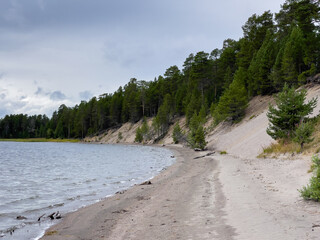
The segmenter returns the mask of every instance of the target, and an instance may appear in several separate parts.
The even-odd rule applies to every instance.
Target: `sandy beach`
[[[117,194],[98,203],[81,209],[68,215],[58,224],[49,229],[43,239],[47,240],[56,239],[80,239],[84,240],[95,239],[137,239],[141,240],[158,239],[201,239],[236,240],[315,239],[320,239],[320,207],[319,203],[303,200],[298,190],[307,185],[311,176],[310,172],[311,156],[299,154],[293,155],[289,154],[270,159],[256,157],[262,150],[274,141],[265,133],[269,122],[266,115],[268,104],[273,100],[269,97],[257,97],[251,101],[245,117],[240,123],[234,125],[222,124],[207,134],[209,152],[196,152],[190,149],[179,146],[169,146],[176,158],[176,163],[151,180],[152,184],[148,185],[136,185],[122,194]],[[309,90],[308,98],[320,95],[320,88],[316,87]],[[196,158],[214,150],[215,154],[200,158]],[[173,142],[169,133],[164,141],[168,143]],[[104,142],[113,142],[116,137],[111,137]],[[314,113],[319,113],[320,103]],[[128,133],[128,144],[132,134]],[[226,154],[220,155],[223,150]],[[117,132],[111,133],[116,136]]]
[[[308,202],[301,199],[297,189],[308,181],[307,173],[308,165],[305,160],[245,159],[229,155],[216,155],[195,159],[195,157],[204,156],[207,152],[196,152],[192,150],[180,147],[169,147],[175,154],[177,162],[152,180],[150,185],[137,185],[122,193],[67,215],[60,223],[50,228],[42,239],[175,239],[319,239],[320,233],[320,209],[318,203]]]
[[[175,154],[177,162],[152,180],[150,185],[137,185],[122,194],[118,194],[98,203],[79,210],[66,216],[62,222],[52,227],[42,239],[212,239],[214,236],[221,239],[231,239],[235,233],[233,228],[226,224],[224,218],[225,213],[223,210],[226,200],[221,190],[221,184],[218,179],[217,162],[210,157],[195,159],[193,158],[204,153],[197,153],[192,150],[184,148],[171,148]]]

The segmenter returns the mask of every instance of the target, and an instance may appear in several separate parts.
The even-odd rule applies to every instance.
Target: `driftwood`
[[[54,214],[55,216],[56,212],[54,212],[51,214],[47,216],[52,220],[54,219]]]
[[[129,211],[125,209],[121,209],[121,210],[114,211],[111,213],[118,214],[122,214],[128,212],[129,212]]]
[[[213,155],[215,152],[210,152],[206,154],[201,156],[195,157],[193,158],[196,159],[202,158]]]
[[[55,219],[61,219],[62,217],[60,213],[59,212],[58,210],[57,213],[55,215]]]
[[[42,220],[40,219],[46,214],[41,215],[38,219],[38,221]]]
[[[121,190],[123,191],[118,191],[114,194],[123,194],[127,191],[125,190]]]
[[[140,184],[141,185],[151,185],[152,184],[151,181],[147,181]]]

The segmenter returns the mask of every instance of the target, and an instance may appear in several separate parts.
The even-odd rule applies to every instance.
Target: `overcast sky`
[[[6,114],[24,113],[29,114],[47,114],[50,118],[53,112],[63,103],[69,106],[73,106],[83,100],[88,100],[92,97],[105,93],[111,93],[128,82],[133,76],[139,80],[152,80],[156,77],[163,74],[168,67],[176,64],[180,69],[188,54],[203,51],[210,53],[214,48],[222,48],[223,39],[231,38],[237,40],[243,35],[241,27],[252,14],[256,13],[260,15],[265,11],[278,12],[285,0],[139,0],[0,0],[0,119]]]

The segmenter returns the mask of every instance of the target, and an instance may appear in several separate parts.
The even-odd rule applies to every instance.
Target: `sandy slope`
[[[273,100],[269,97],[257,97],[251,101],[246,117],[241,123],[232,126],[225,124],[219,126],[207,137],[208,145],[211,150],[224,150],[229,153],[225,155],[216,154],[209,157],[194,159],[195,156],[204,155],[181,147],[174,149],[178,162],[152,180],[153,184],[146,186],[136,186],[121,195],[117,195],[104,201],[80,210],[67,216],[63,222],[48,231],[55,231],[53,235],[44,237],[44,239],[236,239],[248,240],[253,239],[320,239],[320,207],[318,203],[304,201],[299,195],[298,189],[307,184],[311,175],[307,173],[310,166],[310,157],[298,156],[280,159],[256,159],[263,147],[268,145],[273,141],[265,132],[268,123],[266,115],[268,103]],[[320,86],[310,88],[308,98],[320,96]],[[320,103],[314,113],[319,113]],[[114,131],[113,140],[118,135]]]

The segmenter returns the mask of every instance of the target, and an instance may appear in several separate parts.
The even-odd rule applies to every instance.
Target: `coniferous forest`
[[[51,119],[44,115],[29,116],[22,114],[5,116],[0,122],[0,138],[32,138],[36,137],[57,138],[82,138],[89,135],[98,133],[106,129],[119,126],[127,122],[136,122],[145,117],[154,117],[153,126],[159,136],[165,133],[173,119],[178,116],[186,116],[187,122],[192,131],[193,120],[198,117],[200,122],[203,117],[211,113],[216,123],[226,120],[235,122],[240,120],[249,101],[252,97],[259,95],[270,95],[281,91],[285,84],[295,87],[306,84],[309,78],[320,72],[320,0],[286,0],[278,13],[265,12],[261,15],[252,15],[243,25],[243,37],[238,40],[228,39],[224,40],[222,49],[215,49],[209,53],[201,51],[195,54],[191,53],[185,60],[181,70],[176,66],[169,67],[162,76],[157,77],[152,81],[146,81],[133,78],[125,85],[112,94],[103,94],[88,101],[84,101],[73,107],[62,105],[53,114]]]

